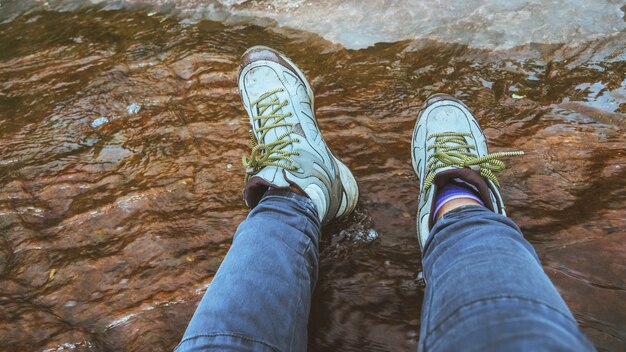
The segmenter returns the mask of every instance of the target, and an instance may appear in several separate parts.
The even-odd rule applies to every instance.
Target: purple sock
[[[480,197],[477,191],[473,189],[473,186],[461,180],[458,182],[452,182],[448,183],[437,192],[435,203],[435,210],[432,216],[434,221],[436,221],[436,217],[438,213],[444,205],[448,202],[452,200],[463,198],[471,199],[476,201],[484,206],[484,203]]]

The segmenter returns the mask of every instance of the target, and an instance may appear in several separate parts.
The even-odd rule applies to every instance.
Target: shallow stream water
[[[421,103],[433,92],[448,92],[467,102],[490,139],[492,151],[523,150],[527,155],[510,159],[500,178],[508,211],[538,252],[544,266],[584,330],[600,350],[626,350],[626,35],[617,20],[615,31],[581,25],[580,44],[564,45],[549,37],[543,44],[496,40],[485,32],[452,43],[437,35],[399,38],[333,35],[277,26],[294,20],[265,13],[270,20],[244,20],[241,16],[254,16],[256,7],[232,3],[242,14],[211,19],[188,17],[183,10],[164,12],[141,7],[77,6],[59,11],[14,7],[9,15],[3,13],[0,36],[0,351],[46,350],[143,351],[170,350],[177,344],[196,306],[229,247],[237,225],[248,214],[241,197],[244,172],[239,160],[249,151],[248,122],[237,91],[236,76],[239,57],[250,45],[265,44],[285,52],[307,73],[315,92],[318,121],[331,148],[355,172],[362,196],[353,216],[323,230],[320,276],[310,316],[310,351],[412,351],[418,340],[423,289],[418,278],[420,258],[414,223],[418,188],[410,163],[410,137]]]

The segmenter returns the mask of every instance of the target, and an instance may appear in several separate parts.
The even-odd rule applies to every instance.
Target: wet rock
[[[623,298],[624,233],[626,173],[626,144],[622,126],[614,118],[623,113],[624,64],[619,39],[601,38],[573,49],[536,45],[496,52],[431,41],[392,42],[350,51],[312,34],[284,29],[280,34],[256,26],[232,26],[206,21],[181,25],[177,19],[131,11],[91,11],[79,13],[40,13],[0,25],[0,38],[21,38],[2,51],[0,118],[0,228],[5,229],[0,246],[0,295],[5,298],[0,319],[4,348],[17,351],[67,348],[104,350],[171,349],[179,342],[187,322],[232,242],[232,235],[248,212],[241,199],[242,175],[237,176],[242,155],[249,152],[247,119],[236,88],[237,60],[246,47],[262,42],[285,50],[307,75],[315,88],[317,119],[331,148],[356,173],[362,195],[356,211],[348,218],[324,229],[320,247],[320,274],[310,319],[310,347],[319,350],[332,350],[339,335],[346,350],[385,346],[390,350],[415,350],[424,288],[415,282],[421,268],[415,225],[418,184],[410,163],[410,135],[422,103],[433,92],[446,92],[462,98],[475,113],[489,138],[491,151],[524,150],[526,155],[506,160],[508,167],[499,177],[509,213],[535,247],[548,272],[599,349],[624,350],[620,334],[626,320]],[[599,54],[614,58],[590,64]]]
[[[97,128],[109,122],[109,119],[106,117],[100,117],[95,119],[91,122],[91,126],[95,128]]]
[[[138,103],[134,102],[130,104],[129,104],[126,109],[128,114],[131,115],[138,114],[141,109],[141,105]]]

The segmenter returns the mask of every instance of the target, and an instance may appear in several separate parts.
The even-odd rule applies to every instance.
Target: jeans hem
[[[442,223],[446,221],[455,220],[459,220],[465,216],[471,216],[467,213],[479,212],[478,213],[485,211],[492,213],[494,213],[484,206],[478,205],[465,205],[454,209],[446,213],[436,221],[431,230],[428,238],[422,252],[423,257],[422,260],[426,257],[431,247],[435,245],[431,242],[435,242],[435,238],[438,231],[433,231],[437,229],[437,225]]]
[[[308,197],[297,193],[292,191],[279,189],[273,189],[266,192],[260,201],[267,199],[275,198],[284,199],[286,198],[293,202],[302,207],[314,217],[319,218],[317,210],[312,200]]]

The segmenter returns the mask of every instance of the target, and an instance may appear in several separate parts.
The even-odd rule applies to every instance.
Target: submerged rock
[[[257,26],[231,26],[206,20],[181,25],[179,18],[146,14],[143,10],[32,13],[1,24],[0,107],[0,225],[4,242],[0,242],[0,296],[4,298],[0,320],[4,348],[17,351],[56,349],[66,345],[97,350],[171,350],[178,342],[196,306],[232,242],[232,236],[248,212],[241,199],[240,155],[249,153],[248,122],[236,86],[238,60],[245,48],[262,42],[282,49],[303,69],[315,88],[317,119],[331,148],[354,171],[362,194],[356,211],[348,218],[324,229],[320,246],[320,270],[309,325],[311,350],[334,350],[339,336],[344,350],[362,350],[380,345],[389,350],[415,350],[418,337],[423,290],[414,280],[421,269],[415,224],[418,184],[410,163],[410,137],[422,102],[435,91],[453,94],[468,103],[489,138],[491,151],[522,150],[527,154],[506,161],[508,167],[499,177],[510,217],[517,221],[584,329],[600,350],[624,350],[623,331],[626,324],[625,284],[626,228],[626,136],[618,118],[624,111],[624,41],[615,36],[582,43],[574,50],[561,45],[535,44],[504,51],[472,49],[464,45],[421,40],[384,42],[361,50],[348,50],[312,34],[283,28],[280,34]],[[245,2],[242,7],[257,6],[258,2]],[[112,122],[125,115],[124,124]]]
[[[109,122],[109,119],[106,117],[100,117],[95,119],[91,122],[91,126],[95,128],[97,128]]]

